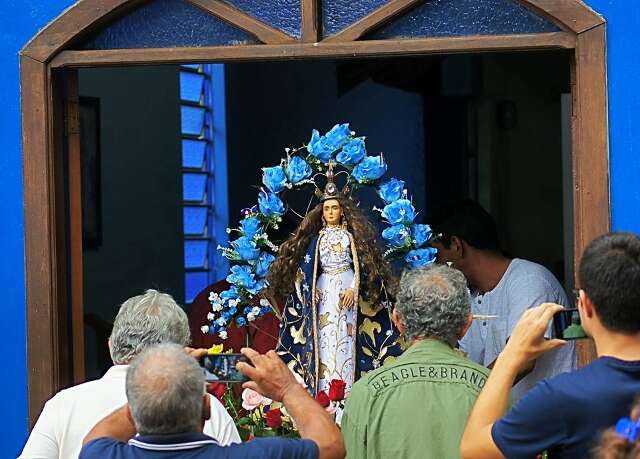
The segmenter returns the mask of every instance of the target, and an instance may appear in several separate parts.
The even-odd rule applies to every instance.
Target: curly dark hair
[[[390,264],[383,256],[376,229],[366,216],[350,199],[340,197],[336,199],[340,204],[343,215],[347,222],[347,230],[352,234],[359,260],[361,280],[367,283],[360,288],[360,293],[369,301],[375,304],[379,302],[384,293],[391,295],[395,292],[397,280],[393,274]],[[323,206],[320,202],[304,218],[293,235],[284,243],[280,247],[278,255],[270,268],[267,279],[269,284],[269,290],[282,297],[286,297],[292,292],[298,268],[305,253],[313,237],[318,235],[323,226],[322,218],[323,212]]]
[[[613,427],[603,432],[599,444],[593,449],[593,459],[640,459],[640,439],[634,442],[630,442],[615,432],[615,428]],[[640,416],[640,396],[635,398],[630,417],[635,423]]]

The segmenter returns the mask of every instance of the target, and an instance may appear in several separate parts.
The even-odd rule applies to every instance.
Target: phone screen
[[[581,324],[580,316],[577,308],[572,308],[568,309],[564,309],[556,313],[553,318],[553,337],[566,340],[573,340],[587,338],[587,336]]]
[[[246,376],[236,369],[237,362],[246,362],[247,360],[244,355],[237,353],[231,353],[229,354],[219,354],[207,355],[201,358],[200,365],[204,368],[206,381],[211,382],[243,382],[249,380]]]

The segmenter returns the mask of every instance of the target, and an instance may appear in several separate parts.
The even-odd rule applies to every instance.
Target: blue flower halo
[[[210,292],[211,311],[207,317],[210,324],[202,326],[202,331],[226,339],[228,326],[234,324],[242,328],[271,311],[279,316],[278,309],[259,293],[267,284],[266,278],[270,267],[277,255],[278,247],[269,240],[268,231],[277,228],[286,210],[282,197],[289,191],[317,187],[312,177],[326,172],[330,162],[342,169],[348,178],[345,189],[354,190],[366,186],[375,188],[384,208],[373,207],[388,226],[382,231],[381,236],[387,248],[383,256],[388,259],[400,259],[408,269],[414,269],[435,262],[436,250],[428,245],[433,235],[429,225],[415,223],[417,212],[408,196],[404,181],[393,178],[385,178],[387,165],[382,154],[375,156],[368,155],[364,137],[357,137],[346,122],[336,125],[322,137],[317,129],[313,130],[308,144],[297,148],[285,148],[286,157],[281,160],[280,164],[262,169],[262,185],[259,189],[257,205],[243,210],[239,226],[234,229],[227,229],[227,233],[237,235],[226,247],[218,247],[224,257],[231,262],[230,272],[226,279],[232,285],[229,289],[219,293]]]

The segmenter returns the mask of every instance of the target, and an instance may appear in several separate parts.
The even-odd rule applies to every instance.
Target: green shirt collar
[[[458,351],[452,348],[447,344],[437,339],[428,338],[419,340],[405,351],[400,358],[401,359],[406,356],[422,355],[427,354],[431,355],[435,354],[458,355]]]

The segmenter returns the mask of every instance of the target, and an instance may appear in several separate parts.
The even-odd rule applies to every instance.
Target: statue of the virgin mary
[[[397,335],[391,321],[387,303],[395,282],[390,265],[383,256],[374,226],[345,193],[338,191],[330,164],[324,193],[319,193],[320,201],[304,218],[294,234],[281,247],[268,275],[270,290],[282,298],[287,298],[283,314],[277,351],[290,368],[302,376],[312,394],[328,390],[331,380],[339,379],[345,382],[347,392],[362,373],[379,366],[384,358],[399,354],[399,347],[395,341]]]

